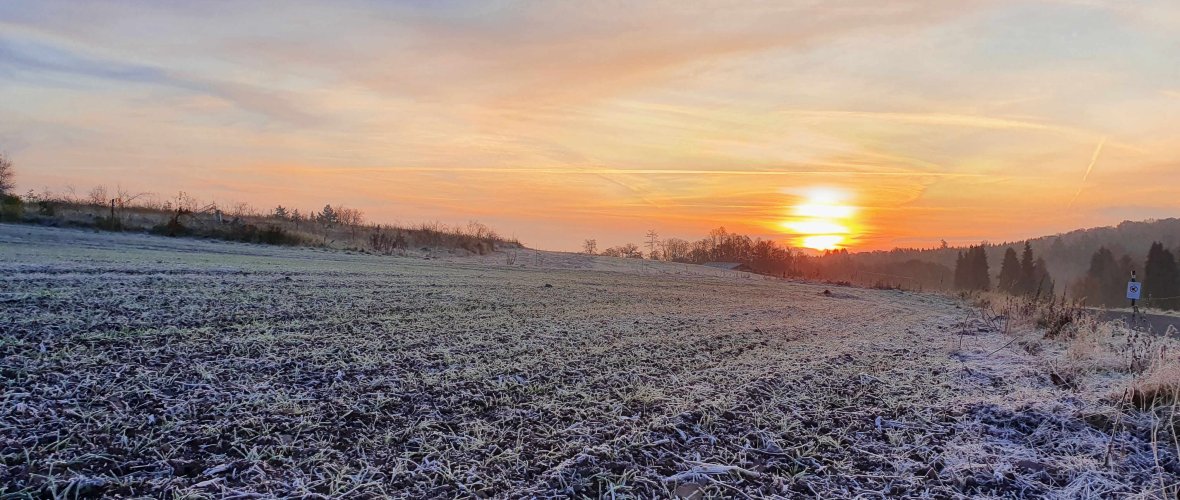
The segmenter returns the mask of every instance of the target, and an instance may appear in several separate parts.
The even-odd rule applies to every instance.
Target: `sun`
[[[813,188],[804,193],[805,197],[801,202],[791,207],[789,218],[781,222],[781,226],[797,237],[797,245],[820,251],[840,249],[850,239],[854,232],[856,207],[849,204],[850,195],[844,191],[827,188]]]
[[[819,250],[834,250],[840,248],[840,244],[845,240],[845,236],[835,235],[816,235],[812,236],[805,236],[801,238],[802,246],[808,248]]]

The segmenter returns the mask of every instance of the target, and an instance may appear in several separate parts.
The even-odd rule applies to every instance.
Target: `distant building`
[[[749,272],[754,272],[751,268],[745,264],[737,262],[707,262],[702,265],[709,267],[726,270]]]

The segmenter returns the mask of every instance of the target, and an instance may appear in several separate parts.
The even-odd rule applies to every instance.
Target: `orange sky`
[[[779,3],[415,2],[294,2],[242,5],[20,1],[0,4],[0,146],[17,164],[19,189],[86,192],[97,183],[171,196],[180,189],[207,200],[314,209],[330,202],[361,208],[374,221],[463,223],[475,218],[540,249],[576,250],[586,237],[603,247],[641,240],[649,227],[666,237],[698,238],[715,226],[798,244],[798,228],[837,223],[848,230],[843,243],[853,250],[1010,240],[1130,219],[1180,215],[1180,6],[1172,2],[1045,1]],[[840,193],[839,205],[855,207],[852,217],[818,219],[797,213],[817,187]]]

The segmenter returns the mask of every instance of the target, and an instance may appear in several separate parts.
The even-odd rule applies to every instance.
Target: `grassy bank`
[[[417,250],[440,248],[481,255],[505,248],[512,249],[521,248],[519,241],[502,237],[486,226],[477,222],[451,227],[437,222],[406,226],[365,224],[359,211],[351,211],[337,207],[331,218],[316,215],[304,216],[297,212],[262,214],[242,205],[224,210],[215,204],[202,204],[182,193],[174,200],[163,202],[121,197],[103,203],[104,195],[88,201],[31,194],[24,197],[4,196],[0,203],[0,222],[22,223],[58,227],[90,228],[105,231],[144,232],[172,237],[193,237],[266,244],[323,247],[390,255],[403,254]]]

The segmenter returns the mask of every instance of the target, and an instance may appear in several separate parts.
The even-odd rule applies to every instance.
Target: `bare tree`
[[[609,247],[601,251],[601,255],[612,257],[640,258],[644,257],[639,246],[633,243],[629,243],[614,247]]]
[[[194,197],[182,191],[178,193],[178,194],[174,203],[174,208],[180,212],[196,212],[201,211],[200,202]],[[210,207],[215,210],[215,205]]]
[[[90,190],[88,196],[90,204],[100,206],[105,206],[111,199],[105,186],[96,186]]]
[[[339,206],[335,210],[336,216],[338,220],[342,225],[353,226],[358,226],[362,224],[364,220],[364,215],[362,210],[340,206]]]
[[[659,234],[653,229],[649,229],[646,235],[649,259],[650,258],[654,260],[658,258],[657,248],[659,247]]]
[[[230,215],[232,215],[239,218],[257,215],[257,211],[253,206],[246,202],[239,202],[232,205],[230,209]]]
[[[596,239],[586,239],[583,244],[583,252],[590,255],[595,255],[597,252],[597,244]]]
[[[642,259],[643,255],[638,245],[632,243],[628,243],[620,247],[622,252],[620,252],[623,257],[632,258]]]
[[[639,246],[633,243],[629,243],[615,247],[610,247],[602,251],[602,255],[614,257],[639,258],[641,259],[643,256]]]
[[[472,220],[467,223],[466,231],[461,231],[467,235],[475,238],[479,240],[492,241],[498,239],[498,235],[490,228],[486,225],[478,221]]]
[[[347,227],[352,238],[356,239],[356,230],[364,222],[364,217],[363,212],[358,209],[336,206],[335,213],[340,224]]]
[[[664,260],[682,262],[688,261],[692,248],[691,243],[683,239],[675,238],[670,238],[662,242]]]
[[[6,155],[0,153],[0,196],[6,195],[15,188],[13,179],[15,175],[12,162]]]
[[[144,192],[136,193],[132,193],[126,190],[121,186],[117,186],[115,199],[118,205],[121,210],[134,205],[142,199],[149,197],[151,193]]]

